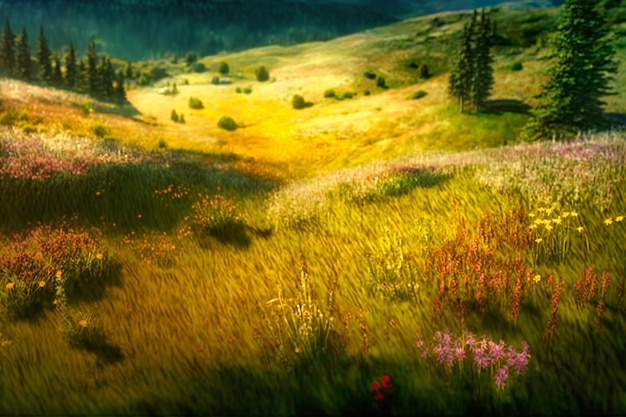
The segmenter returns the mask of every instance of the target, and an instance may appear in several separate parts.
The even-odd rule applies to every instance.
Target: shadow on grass
[[[101,276],[93,276],[90,271],[85,271],[85,273],[66,288],[70,304],[81,302],[93,302],[102,300],[105,297],[107,288],[112,286],[121,287],[122,264],[118,262],[112,262],[105,274]]]
[[[204,232],[200,237],[199,244],[204,249],[210,247],[209,241],[213,239],[223,244],[233,246],[238,248],[245,249],[251,245],[252,241],[248,233],[248,227],[242,223],[236,223],[232,224],[229,224],[219,228],[213,228]]]
[[[108,341],[105,341],[96,346],[85,347],[84,350],[96,356],[98,364],[102,366],[107,365],[118,363],[124,360],[125,356],[121,348],[113,344]]]
[[[488,100],[485,105],[485,112],[493,114],[509,113],[528,114],[531,108],[531,106],[527,104],[520,100],[512,99],[500,99],[496,100]]]

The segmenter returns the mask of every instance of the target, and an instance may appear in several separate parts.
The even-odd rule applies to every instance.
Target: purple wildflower
[[[472,333],[465,330],[463,330],[463,336],[462,336],[465,341],[465,345],[470,345],[470,346],[476,343],[476,340],[473,334]]]
[[[481,370],[489,366],[490,362],[490,359],[486,353],[480,347],[472,348],[473,358],[476,365],[477,369]]]
[[[504,341],[500,340],[500,342],[496,344],[495,342],[489,341],[489,353],[491,357],[494,361],[505,358],[507,354],[505,350],[506,343]]]
[[[424,341],[423,341],[419,332],[417,332],[416,335],[416,340],[417,338],[416,344],[417,348],[421,350],[422,351],[421,356],[422,358],[426,358],[428,355],[428,349],[425,345]]]
[[[509,378],[508,366],[505,365],[498,369],[496,373],[495,380],[495,384],[499,389],[503,389],[505,387],[508,376]]]

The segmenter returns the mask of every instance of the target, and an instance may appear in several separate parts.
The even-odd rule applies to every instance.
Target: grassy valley
[[[520,11],[504,6],[491,13],[502,35],[494,50],[495,88],[486,114],[461,114],[447,95],[449,69],[467,13],[445,13],[417,18],[328,41],[260,48],[199,58],[208,70],[190,73],[184,63],[167,60],[132,63],[139,72],[161,67],[169,75],[150,86],[132,86],[122,107],[83,95],[8,79],[0,79],[0,415],[408,415],[481,414],[520,415],[623,414],[626,410],[623,367],[625,319],[626,141],[620,124],[625,109],[623,23],[613,22],[619,69],[607,109],[617,123],[612,131],[585,134],[569,142],[522,143],[518,138],[548,64],[544,40],[552,29],[558,9]],[[239,125],[233,131],[218,127],[218,121],[228,115]],[[269,69],[269,81],[258,82],[255,73],[260,65]],[[310,104],[301,109],[292,108],[295,94]],[[171,121],[172,110],[184,117],[184,124]],[[418,67],[427,64],[430,76],[419,77]],[[200,99],[203,108],[190,108],[190,98]],[[176,82],[177,94],[162,94]],[[228,63],[228,74],[218,72],[222,62]]]

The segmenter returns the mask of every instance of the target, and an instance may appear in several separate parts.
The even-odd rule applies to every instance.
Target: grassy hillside
[[[515,137],[527,118],[522,105],[529,104],[547,62],[536,31],[523,31],[527,24],[548,27],[556,12],[523,14],[503,8],[496,14],[504,41],[496,49],[496,81],[491,114],[460,115],[446,97],[447,71],[455,37],[466,16],[452,13],[412,20],[328,42],[204,57],[207,73],[187,73],[178,64],[149,62],[145,66],[163,65],[172,76],[154,86],[130,90],[128,106],[116,107],[80,95],[0,79],[0,415],[403,415],[482,414],[518,415],[625,414],[624,353],[626,265],[622,257],[626,235],[626,138],[622,130],[583,136],[570,143],[518,143]],[[618,114],[624,107],[624,90],[610,98],[609,111]],[[232,116],[241,126],[233,132],[217,127],[221,116]],[[270,81],[258,83],[253,73],[260,64],[270,69]],[[213,84],[218,62],[227,61],[232,71]],[[419,80],[413,64],[427,63],[433,76]],[[314,105],[297,111],[290,103],[296,93]],[[384,76],[388,88],[379,88],[365,71]],[[169,83],[177,82],[177,96],[157,93]],[[204,109],[189,109],[189,97],[201,98]],[[184,125],[169,120],[173,109],[186,118]],[[509,69],[515,60],[524,63],[522,72]],[[411,97],[419,89],[428,93],[418,100]],[[341,99],[324,97],[331,88]]]

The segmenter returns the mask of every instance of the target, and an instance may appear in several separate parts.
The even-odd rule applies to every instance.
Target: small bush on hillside
[[[220,194],[212,196],[206,195],[192,206],[193,213],[193,227],[199,235],[208,234],[217,235],[237,229],[242,227],[244,223],[237,206],[233,197],[228,198]]]
[[[262,82],[268,81],[269,79],[269,73],[265,66],[261,66],[256,69],[256,75],[257,81]]]
[[[225,75],[229,74],[230,70],[229,64],[226,62],[220,62],[218,66],[218,71],[220,74]]]
[[[380,76],[378,76],[377,81],[377,87],[385,89],[389,87],[386,85],[386,81],[384,77]]]
[[[191,72],[200,73],[202,73],[206,71],[206,65],[202,63],[198,62],[194,62],[194,63],[190,65],[190,68]]]
[[[423,90],[419,90],[414,93],[413,92],[412,99],[419,99],[424,97],[428,94],[427,92]]]
[[[523,68],[523,64],[520,62],[518,61],[511,64],[510,69],[513,71],[521,71]]]
[[[373,71],[369,70],[367,70],[364,72],[364,76],[369,79],[376,79],[376,75]]]
[[[428,66],[424,64],[421,64],[418,68],[418,75],[421,79],[425,79],[430,77],[431,75],[429,71]]]
[[[241,87],[236,87],[235,91],[237,94],[241,94],[242,92],[242,91]]]
[[[15,126],[31,120],[30,114],[25,110],[6,110],[0,114],[0,125],[9,126]]]
[[[137,81],[138,85],[143,86],[147,86],[151,84],[152,82],[151,76],[149,74],[145,73],[141,73]]]
[[[222,129],[230,131],[232,131],[236,130],[239,126],[232,117],[226,116],[222,116],[218,121],[217,126]]]
[[[189,100],[188,104],[190,108],[195,109],[203,109],[204,107],[202,101],[198,98],[194,97],[190,97]]]
[[[327,89],[326,91],[325,89],[324,96],[326,98],[334,98],[336,97],[336,93],[335,93],[334,89]]]
[[[252,88],[250,87],[244,87],[243,92],[245,94],[251,94],[252,92]]]
[[[303,109],[309,107],[310,107],[314,104],[310,102],[308,102],[300,95],[297,94],[293,96],[292,101],[292,107],[295,109]]]
[[[371,94],[369,90],[365,90],[363,94],[365,95],[363,96],[369,96]]]
[[[151,80],[155,82],[167,77],[168,75],[167,71],[163,68],[156,66],[158,67],[155,67],[151,68],[150,73]]]
[[[218,76],[214,76],[211,81],[212,84],[215,85],[220,85],[220,78]]]

